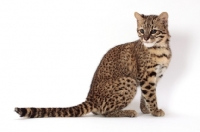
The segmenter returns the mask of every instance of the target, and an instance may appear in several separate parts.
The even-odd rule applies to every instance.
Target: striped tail
[[[79,117],[93,111],[94,110],[94,106],[92,102],[86,101],[76,106],[65,108],[31,108],[15,108],[15,112],[17,112],[20,116],[21,117],[35,118],[50,117]]]

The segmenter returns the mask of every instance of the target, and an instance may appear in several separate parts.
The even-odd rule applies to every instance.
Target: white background
[[[38,131],[55,131],[59,132],[86,131],[90,132],[123,131],[135,131],[140,132],[144,131],[161,132],[200,132],[200,58],[200,14],[200,2],[196,0],[97,0],[19,0],[15,1],[9,0],[0,0],[0,132],[13,131],[18,132],[29,131],[33,132]],[[116,45],[136,40],[138,39],[136,32],[136,21],[133,15],[135,11],[145,14],[159,14],[163,11],[167,11],[169,15],[169,30],[172,37],[170,43],[173,53],[173,57],[170,65],[163,78],[160,82],[157,89],[159,107],[165,111],[166,117],[157,118],[150,115],[145,115],[141,113],[139,108],[140,88],[137,95],[132,103],[125,109],[135,109],[138,113],[138,117],[134,118],[107,118],[90,114],[83,117],[75,118],[56,118],[34,119],[24,119],[19,117],[14,111],[14,107],[64,107],[76,105],[84,101],[87,95],[93,75],[102,57],[108,50]]]

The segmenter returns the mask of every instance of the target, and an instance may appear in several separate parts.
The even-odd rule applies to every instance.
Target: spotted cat
[[[140,39],[136,41],[116,46],[108,51],[104,56],[99,65],[94,75],[88,95],[86,101],[76,106],[63,108],[15,108],[15,111],[22,117],[36,118],[45,117],[78,117],[86,114],[90,112],[102,115],[106,117],[135,117],[137,114],[135,110],[123,110],[133,99],[135,95],[137,90],[137,86],[141,86],[141,100],[140,105],[141,111],[145,114],[150,114],[154,116],[164,116],[165,114],[163,110],[158,108],[157,104],[156,91],[156,87],[158,82],[167,68],[170,62],[171,56],[171,52],[169,44],[170,35],[168,29],[168,16],[167,12],[162,12],[159,16],[155,15],[145,15],[135,12],[135,17],[137,20],[137,32]]]

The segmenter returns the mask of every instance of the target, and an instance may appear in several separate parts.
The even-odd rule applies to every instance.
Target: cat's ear
[[[166,25],[167,25],[168,21],[168,13],[167,12],[163,12],[158,16],[159,20],[161,20],[162,23]]]
[[[135,18],[139,21],[143,20],[142,14],[141,16],[138,12],[135,12],[134,14]]]

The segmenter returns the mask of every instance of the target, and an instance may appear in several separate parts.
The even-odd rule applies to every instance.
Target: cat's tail
[[[35,118],[50,117],[78,117],[86,114],[93,111],[94,110],[94,106],[92,102],[88,101],[86,101],[76,106],[64,108],[31,108],[33,107],[27,108],[15,108],[15,112],[17,112],[20,116],[21,117]]]

